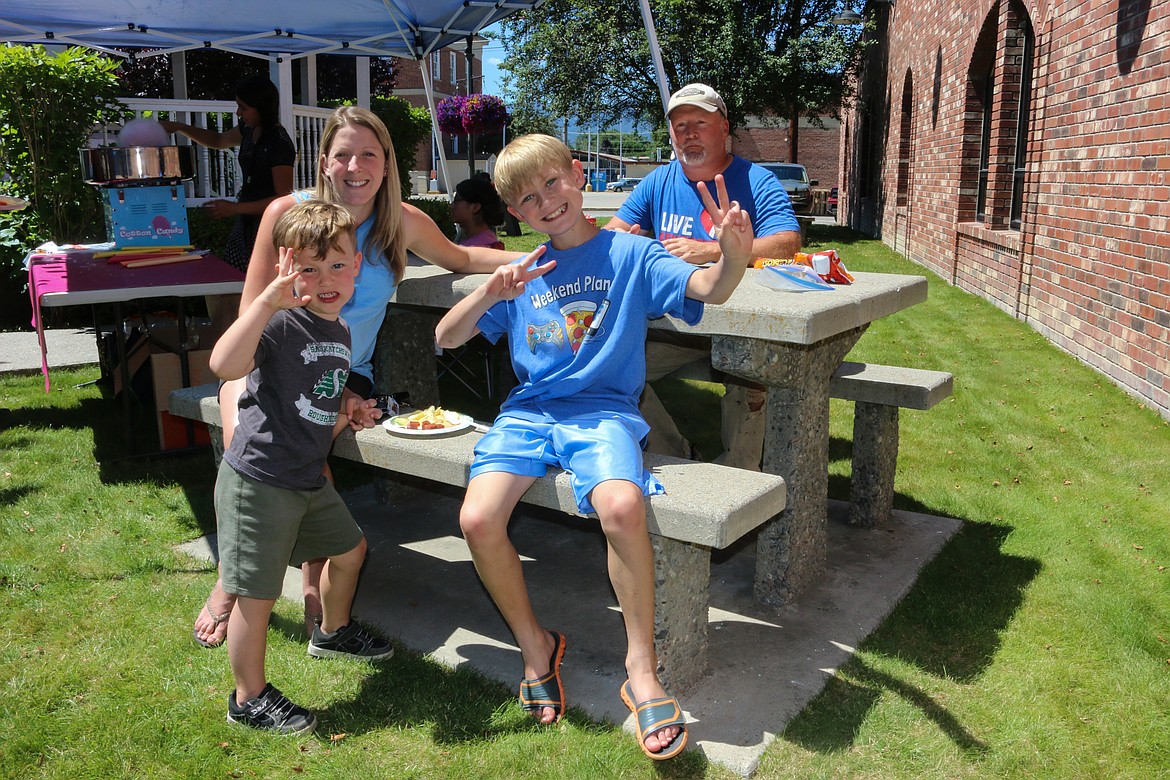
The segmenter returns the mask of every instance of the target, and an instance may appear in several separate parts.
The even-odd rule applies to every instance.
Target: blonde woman
[[[293,204],[313,197],[342,205],[357,222],[357,244],[363,258],[354,296],[340,314],[351,330],[352,358],[347,391],[361,399],[369,399],[373,390],[373,357],[376,339],[386,314],[386,305],[404,274],[407,251],[449,271],[463,273],[491,272],[498,266],[521,257],[522,253],[452,244],[428,215],[401,199],[401,187],[391,137],[383,122],[369,110],[345,105],[333,112],[322,134],[317,185],[313,192],[298,192],[276,199],[267,207],[260,224],[243,291],[241,307],[247,307],[275,277],[278,257],[272,238],[274,224]],[[194,626],[195,640],[207,647],[222,644],[233,603],[218,580]],[[307,633],[320,614],[319,582],[321,563],[311,561],[303,566]],[[244,387],[234,381],[221,387],[220,403],[226,448],[235,427],[237,405]]]

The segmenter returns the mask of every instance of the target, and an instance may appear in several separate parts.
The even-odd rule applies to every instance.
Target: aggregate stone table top
[[[927,297],[927,281],[923,276],[854,272],[855,282],[850,285],[835,285],[830,291],[782,292],[755,283],[755,277],[761,270],[748,269],[745,278],[726,304],[706,306],[702,322],[692,327],[670,317],[652,321],[649,327],[706,335],[734,336],[794,344],[811,345],[837,334],[866,325],[874,320],[925,301]],[[399,304],[438,309],[448,309],[479,286],[487,276],[454,274],[412,257],[405,276],[392,301]]]

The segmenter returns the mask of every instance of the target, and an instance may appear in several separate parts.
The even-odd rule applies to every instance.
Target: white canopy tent
[[[291,119],[292,60],[319,54],[408,57],[419,60],[435,132],[439,136],[433,87],[427,55],[476,34],[514,12],[539,8],[546,0],[256,0],[200,0],[191,3],[172,0],[4,0],[0,8],[0,38],[11,43],[82,46],[128,57],[113,48],[152,50],[150,56],[211,48],[270,60],[287,110],[281,121]],[[664,106],[668,92],[648,0],[639,0],[640,10],[650,41]],[[446,178],[446,158],[441,153],[441,162]]]
[[[148,57],[211,48],[269,60],[285,104],[281,120],[287,124],[291,118],[292,61],[320,54],[405,57],[419,60],[434,128],[438,136],[433,86],[428,67],[428,54],[462,41],[515,12],[540,7],[546,0],[334,0],[325,3],[312,0],[204,0],[178,3],[173,0],[5,0],[0,8],[0,37],[11,43],[82,46],[124,57],[131,56],[119,49],[151,50]],[[446,170],[445,154],[440,160]]]
[[[215,48],[247,55],[267,57],[284,53],[294,57],[323,53],[422,58],[428,54],[474,34],[517,11],[539,8],[546,0],[333,0],[327,3],[310,0],[259,1],[255,0],[202,0],[188,3],[171,0],[6,0],[0,8],[0,35],[9,42],[76,45],[108,50],[112,47],[159,48],[159,55],[198,48]]]

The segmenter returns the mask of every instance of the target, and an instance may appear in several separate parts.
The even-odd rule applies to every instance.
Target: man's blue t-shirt
[[[712,220],[703,207],[696,182],[692,182],[685,176],[680,161],[676,160],[655,170],[636,187],[617,212],[616,217],[631,225],[638,225],[660,240],[675,237],[683,237],[711,241]],[[751,218],[755,236],[762,237],[785,231],[799,231],[799,225],[786,192],[775,176],[765,169],[737,156],[733,156],[731,164],[722,172],[729,198],[738,202]],[[704,182],[713,199],[719,201],[714,180]]]
[[[478,329],[494,344],[503,334],[508,336],[512,363],[519,383],[502,405],[501,412],[529,412],[562,420],[581,414],[608,411],[638,417],[638,402],[645,378],[645,342],[648,319],[670,314],[693,326],[702,318],[703,303],[685,297],[687,281],[697,268],[671,255],[656,241],[625,233],[604,231],[575,249],[557,250],[549,244],[538,265],[556,259],[557,268],[531,281],[517,299],[495,303],[477,322]],[[588,334],[590,326],[598,328],[595,334]]]

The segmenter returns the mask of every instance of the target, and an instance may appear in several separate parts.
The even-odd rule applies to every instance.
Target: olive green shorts
[[[360,544],[363,534],[331,482],[316,490],[294,490],[267,485],[240,473],[223,460],[218,473],[214,496],[218,527],[218,540],[222,582],[226,593],[261,599],[276,599],[281,595],[286,568],[310,560],[344,554]]]

